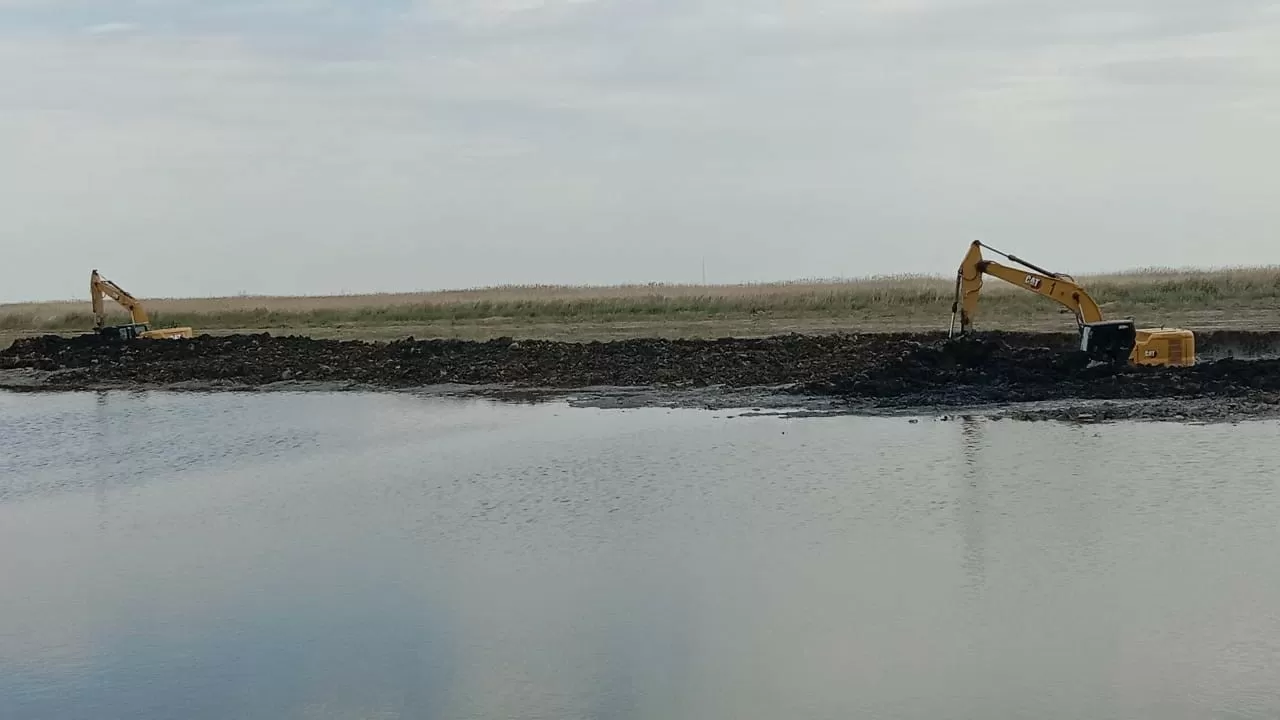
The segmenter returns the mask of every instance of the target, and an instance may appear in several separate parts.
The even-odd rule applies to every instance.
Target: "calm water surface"
[[[377,718],[1276,718],[1280,712],[1280,425],[1269,422],[1224,426],[1129,424],[1101,426],[858,418],[789,420],[697,411],[600,411],[372,394],[0,394],[0,718],[17,720]]]

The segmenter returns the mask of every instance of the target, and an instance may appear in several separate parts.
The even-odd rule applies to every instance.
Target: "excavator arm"
[[[102,278],[96,269],[91,272],[90,292],[96,330],[100,335],[116,340],[127,340],[135,338],[154,339],[169,339],[192,338],[195,332],[189,327],[174,327],[159,329],[151,329],[149,317],[141,302],[136,298],[113,282]],[[110,327],[106,326],[106,317],[103,300],[104,296],[110,298],[130,312],[131,324]]]
[[[145,325],[149,323],[149,318],[141,302],[110,280],[103,279],[95,268],[91,274],[91,298],[96,327],[100,329],[105,325],[106,316],[103,306],[103,296],[110,298],[129,311],[132,323],[138,325]]]
[[[1138,330],[1131,319],[1105,321],[1096,301],[1071,276],[1052,272],[1012,255],[1001,252],[975,240],[970,246],[957,273],[950,336],[968,333],[972,327],[985,277],[989,275],[1057,302],[1073,313],[1080,331],[1080,349],[1094,359],[1114,362],[1124,360],[1143,365],[1178,366],[1193,365],[1196,359],[1194,334],[1190,330],[1161,328]],[[986,260],[983,256],[983,248],[999,255],[1017,266]]]
[[[1048,298],[1064,306],[1073,313],[1080,328],[1102,321],[1102,313],[1096,301],[1069,276],[1045,270],[1017,257],[1003,253],[978,241],[973,241],[957,273],[956,290],[950,335],[955,335],[957,318],[959,322],[959,331],[962,335],[970,330],[976,314],[985,276],[990,275],[1013,285]],[[984,259],[982,252],[983,247],[1024,267],[1015,267]]]

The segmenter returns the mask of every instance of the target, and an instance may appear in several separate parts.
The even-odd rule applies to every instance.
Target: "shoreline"
[[[734,412],[736,417],[826,418],[839,417],[871,417],[937,421],[982,420],[1029,422],[1057,421],[1078,424],[1093,424],[1128,421],[1197,424],[1236,423],[1280,418],[1280,398],[1266,399],[1193,397],[1150,400],[1054,400],[964,405],[880,405],[872,401],[850,401],[796,393],[785,387],[712,387],[679,389],[657,386],[554,388],[507,385],[468,385],[448,384],[394,388],[349,382],[283,381],[262,385],[200,381],[160,384],[104,382],[75,385],[48,385],[43,382],[49,374],[0,370],[0,393],[47,394],[94,392],[131,393],[392,393],[428,398],[456,398],[527,404],[563,403],[574,408],[613,410],[654,409],[683,409]]]
[[[266,334],[110,343],[95,336],[46,336],[19,341],[0,351],[0,389],[18,392],[110,391],[221,392],[403,392],[425,396],[485,398],[518,402],[562,401],[576,406],[620,409],[646,407],[727,409],[795,416],[876,416],[947,417],[969,415],[1002,419],[1059,419],[1083,422],[1135,419],[1214,422],[1280,416],[1280,332],[1213,331],[1197,336],[1201,362],[1185,369],[1092,364],[1075,347],[1074,333],[993,332],[949,342],[942,333],[790,334],[764,338],[678,339],[647,338],[606,342],[417,340],[410,338],[387,342],[342,341]]]

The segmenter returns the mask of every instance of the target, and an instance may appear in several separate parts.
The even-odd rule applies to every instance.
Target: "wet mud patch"
[[[965,407],[990,417],[1092,421],[1119,419],[1216,420],[1275,415],[1280,399],[1280,333],[1202,332],[1196,337],[1203,362],[1191,368],[1158,368],[1092,364],[1077,349],[1074,333],[990,333],[971,339],[948,341],[939,333],[795,335],[748,339],[694,340],[639,339],[608,342],[408,340],[380,343],[259,334],[107,343],[94,336],[28,338],[0,351],[0,387],[30,390],[66,390],[103,388],[213,390],[382,389],[477,395],[515,401],[560,400],[597,407],[657,407],[753,408],[770,413],[930,415],[943,416]]]
[[[800,392],[874,401],[883,406],[944,406],[1017,403],[1069,399],[1149,400],[1175,398],[1243,398],[1268,399],[1280,392],[1280,359],[1241,360],[1232,358],[1180,368],[1144,367],[1122,364],[1091,363],[1083,352],[1021,345],[993,338],[918,343],[906,348],[895,358],[839,377],[801,385]]]

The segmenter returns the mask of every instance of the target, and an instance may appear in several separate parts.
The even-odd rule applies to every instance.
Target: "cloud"
[[[1274,143],[1278,102],[1260,90],[1280,63],[1280,18],[1262,2],[985,0],[889,2],[724,0],[413,2],[351,5],[332,1],[200,3],[178,0],[164,3],[118,3],[114,10],[147,30],[110,44],[57,28],[113,27],[81,2],[27,16],[26,30],[10,23],[0,46],[1,191],[9,206],[0,235],[22,274],[0,282],[4,298],[76,296],[81,276],[64,258],[102,259],[104,272],[124,242],[130,250],[130,284],[152,294],[382,290],[519,282],[612,282],[695,279],[700,256],[726,281],[946,269],[957,244],[978,235],[1078,272],[1134,265],[1268,261],[1258,249],[1275,223],[1262,151]]]
[[[502,22],[518,16],[527,16],[534,13],[562,12],[577,6],[596,2],[600,0],[431,0],[427,2],[420,2],[415,5],[418,16],[425,19],[439,19],[470,25],[484,26]]]
[[[84,28],[84,33],[92,35],[107,35],[128,33],[133,32],[139,29],[138,24],[127,22],[109,22],[92,25]]]
[[[1123,84],[1143,86],[1198,86],[1227,90],[1242,85],[1252,85],[1260,88],[1273,87],[1280,78],[1280,73],[1273,71],[1269,72],[1255,64],[1228,57],[1188,57],[1177,56],[1112,62],[1099,67],[1104,78]]]

